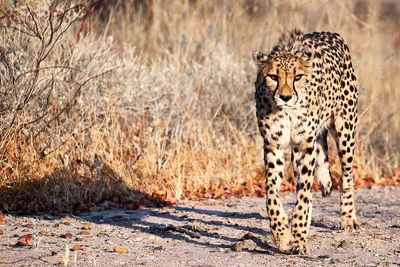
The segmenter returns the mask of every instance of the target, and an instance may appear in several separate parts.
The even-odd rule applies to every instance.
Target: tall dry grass
[[[114,1],[86,2],[73,1],[39,1],[29,5],[31,12],[19,1],[0,6],[4,12],[23,19],[19,21],[9,17],[2,17],[0,46],[2,53],[0,69],[2,103],[0,154],[2,202],[7,203],[9,209],[18,209],[18,203],[28,196],[44,209],[51,204],[54,209],[62,209],[62,204],[86,201],[97,203],[111,197],[135,198],[126,188],[136,188],[151,192],[166,188],[170,189],[178,199],[187,197],[201,186],[247,184],[263,179],[262,147],[254,115],[253,84],[256,70],[250,56],[252,50],[269,50],[283,32],[296,28],[306,31],[333,31],[341,34],[350,47],[360,89],[360,121],[357,140],[357,172],[361,178],[367,173],[373,173],[377,182],[381,181],[380,175],[394,173],[399,167],[399,99],[399,66],[400,26],[397,18],[400,13],[400,5],[395,1],[191,1]],[[68,11],[62,19],[63,27],[70,25],[45,51],[50,51],[38,66],[43,45],[48,43],[51,30],[49,16],[54,13],[54,25],[59,22],[62,12],[80,3],[79,8]],[[27,23],[36,31],[35,21],[43,38],[22,31],[21,23]],[[48,12],[46,7],[57,8],[57,13]]]

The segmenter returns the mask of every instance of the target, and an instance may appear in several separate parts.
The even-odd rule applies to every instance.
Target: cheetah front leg
[[[340,220],[340,229],[345,230],[350,230],[359,229],[360,225],[357,219],[355,210],[354,199],[354,185],[352,168],[354,156],[354,135],[350,128],[354,131],[353,125],[350,125],[341,118],[337,118],[335,122],[335,128],[331,128],[331,132],[336,142],[342,169],[342,176],[340,179],[340,211],[341,215]]]
[[[294,253],[304,254],[308,253],[307,238],[311,221],[312,205],[312,198],[311,189],[315,173],[316,158],[316,151],[314,147],[315,140],[311,135],[307,140],[305,147],[301,146],[302,147],[296,146],[293,150],[293,162],[296,181],[297,200],[296,205],[293,210],[292,227],[292,245],[291,252]]]
[[[267,197],[266,206],[270,221],[270,227],[274,242],[280,251],[285,252],[289,252],[291,248],[291,235],[287,216],[284,210],[279,196],[279,192],[281,181],[284,175],[284,152],[275,146],[269,145],[264,146],[264,153],[266,173],[266,189]]]

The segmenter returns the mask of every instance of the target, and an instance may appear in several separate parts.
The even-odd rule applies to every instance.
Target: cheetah
[[[254,50],[252,56],[259,70],[255,84],[256,112],[259,130],[264,141],[264,156],[267,194],[266,205],[273,239],[279,250],[285,253],[302,254],[308,253],[307,238],[311,221],[312,205],[311,187],[315,176],[320,181],[322,196],[329,196],[333,182],[329,170],[327,136],[328,130],[335,140],[342,169],[342,176],[340,180],[340,229],[351,230],[359,228],[354,205],[354,187],[352,169],[354,154],[358,95],[355,76],[348,47],[338,33],[318,32],[306,34],[295,30],[282,36],[269,54]],[[279,192],[281,181],[284,176],[284,152],[291,150],[291,157],[296,183],[297,201],[292,213],[291,225],[280,201]]]

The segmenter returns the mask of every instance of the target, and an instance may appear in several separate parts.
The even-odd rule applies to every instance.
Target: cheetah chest
[[[308,119],[306,115],[305,117],[302,112],[293,109],[291,110],[283,110],[277,114],[269,118],[269,122],[268,124],[270,129],[267,133],[266,139],[270,140],[270,143],[274,143],[282,147],[286,147],[290,146],[304,142],[304,136],[311,133],[311,129],[307,128],[308,123]]]

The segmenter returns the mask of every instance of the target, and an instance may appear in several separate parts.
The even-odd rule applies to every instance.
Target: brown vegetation
[[[398,21],[400,6],[396,1],[307,1],[307,5],[300,1],[117,1],[9,1],[0,5],[0,158],[0,209],[32,211],[80,209],[89,209],[105,203],[138,207],[138,190],[148,193],[147,202],[154,202],[161,197],[169,201],[182,198],[227,197],[231,195],[260,195],[264,194],[262,148],[254,114],[253,84],[255,77],[255,68],[250,55],[253,50],[269,50],[281,33],[296,27],[305,31],[338,31],[350,46],[360,89],[360,121],[357,140],[356,185],[381,184],[399,184],[400,116],[399,64],[400,28]],[[337,183],[340,171],[332,145],[332,169]],[[289,178],[282,186],[284,190],[294,190]]]

